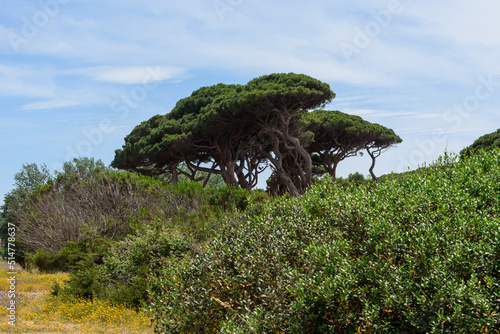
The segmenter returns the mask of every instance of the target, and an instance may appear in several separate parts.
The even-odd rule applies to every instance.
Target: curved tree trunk
[[[310,186],[312,182],[312,173],[313,165],[311,155],[301,146],[298,138],[287,135],[287,139],[291,142],[302,159],[303,159],[304,163],[303,173],[301,173],[301,179],[303,179],[302,186],[303,190]]]
[[[275,157],[273,158],[270,153],[264,151],[263,153],[267,156],[268,159],[274,167],[276,172],[279,177],[284,183],[284,184],[288,189],[291,195],[295,197],[300,195],[299,191],[287,172],[285,170],[283,166],[283,157],[279,149],[279,143],[280,145],[279,138],[273,133],[267,133],[272,137],[273,141],[273,149]]]
[[[376,176],[373,171],[375,166],[376,160],[376,153],[372,152],[367,148],[366,147],[367,152],[370,156],[372,160],[372,163],[369,169],[370,174],[373,180],[376,181],[378,180]]]

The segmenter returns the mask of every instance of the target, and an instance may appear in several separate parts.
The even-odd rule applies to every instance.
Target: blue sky
[[[0,6],[0,144],[3,158],[0,167],[0,201],[12,187],[14,174],[26,163],[46,164],[52,170],[59,169],[63,162],[78,156],[96,157],[109,164],[133,127],[154,115],[168,113],[179,99],[188,96],[199,87],[221,83],[244,83],[258,76],[279,72],[304,73],[328,83],[338,96],[327,108],[347,112],[394,129],[405,141],[379,157],[375,171],[379,175],[391,172],[400,172],[434,160],[446,150],[457,152],[480,136],[500,128],[498,108],[500,104],[500,3],[490,0],[474,2],[462,0],[422,1],[400,0],[289,1],[233,0],[138,1],[128,0],[39,0],[35,1],[3,0]],[[370,162],[366,157],[348,159],[339,165],[339,175],[344,176],[357,171],[367,175]]]

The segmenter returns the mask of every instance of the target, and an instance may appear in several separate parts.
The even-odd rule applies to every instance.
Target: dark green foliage
[[[365,178],[361,173],[357,172],[349,174],[347,178],[338,178],[335,180],[338,186],[349,187],[354,186],[358,186],[370,184],[371,181]]]
[[[42,272],[47,272],[49,273],[61,271],[68,272],[80,261],[86,258],[85,253],[83,253],[81,249],[72,247],[72,243],[69,241],[67,246],[61,249],[55,254],[40,249],[33,253],[28,253],[25,260],[25,267],[28,269],[37,269]]]
[[[144,226],[121,241],[102,244],[94,239],[95,244],[101,245],[98,254],[80,251],[80,260],[70,266],[71,270],[70,279],[67,285],[55,287],[53,293],[90,299],[106,299],[115,304],[120,304],[136,308],[148,301],[148,289],[150,278],[161,268],[177,261],[177,259],[186,256],[192,244],[187,236],[183,235],[171,228],[166,228],[159,225],[155,227]],[[57,253],[53,258],[57,258]]]
[[[54,253],[40,249],[32,253],[28,253],[25,260],[25,267],[28,269],[36,269],[43,272],[58,272],[56,271],[71,272],[77,271],[83,266],[90,266],[103,263],[103,258],[108,251],[111,243],[105,236],[87,235],[78,240],[70,240],[66,242],[65,246]]]
[[[360,155],[366,150],[372,159],[372,165],[369,171],[373,179],[377,179],[373,172],[375,164],[375,159],[386,149],[402,141],[392,130],[378,124],[368,122],[357,116],[344,113],[339,111],[323,110],[317,110],[309,112],[301,113],[299,117],[295,120],[292,129],[297,132],[302,146],[311,156],[313,168],[312,172],[316,177],[329,173],[335,180],[337,166],[342,161],[349,157]],[[279,195],[288,191],[285,180],[274,172],[268,182],[268,192]],[[297,161],[293,159],[285,158],[283,163],[289,171],[295,170]],[[293,173],[289,172],[295,184],[300,178],[293,178]]]
[[[105,288],[107,282],[106,279],[106,274],[102,265],[95,265],[91,263],[87,263],[82,261],[77,264],[76,270],[70,274],[70,279],[65,286],[55,285],[53,288],[52,294],[56,295],[71,296],[75,296],[79,298],[83,298],[92,300],[102,294]]]
[[[339,111],[321,110],[317,110],[308,113],[304,113],[299,121],[306,130],[314,133],[314,140],[306,145],[307,149],[313,156],[313,162],[316,167],[323,167],[334,179],[336,176],[336,169],[338,164],[343,160],[347,158],[358,154],[365,149],[366,145],[379,137],[384,128],[377,124],[373,124],[364,120],[358,116],[346,114]]]
[[[198,89],[189,96],[179,101],[171,112],[163,116],[157,115],[137,126],[125,139],[125,144],[121,150],[117,150],[112,165],[117,168],[132,170],[149,175],[171,175],[172,182],[177,182],[179,173],[183,173],[193,179],[197,179],[196,172],[201,171],[221,175],[225,183],[249,190],[257,185],[259,173],[265,168],[264,163],[267,159],[286,180],[287,176],[280,163],[274,160],[271,150],[279,161],[282,155],[299,155],[294,159],[305,160],[299,163],[298,170],[305,168],[305,176],[299,175],[297,179],[306,178],[301,187],[310,183],[311,166],[307,163],[310,158],[300,146],[294,132],[289,128],[293,119],[300,113],[324,105],[336,96],[330,89],[329,85],[303,74],[288,73],[267,75],[252,80],[245,85],[231,85],[219,84]],[[190,169],[190,174],[178,169],[182,162]]]
[[[249,195],[249,192],[243,189],[236,189],[231,186],[227,186],[216,189],[210,189],[208,203],[213,209],[218,208],[224,212],[229,212],[235,209],[239,211],[243,211],[247,208],[250,199],[253,195]],[[258,192],[254,192],[254,194],[258,194]]]
[[[277,73],[256,78],[243,85],[233,85],[219,84],[198,89],[189,96],[179,101],[171,112],[163,116],[157,115],[137,126],[125,139],[125,144],[121,150],[117,150],[112,166],[122,169],[132,170],[148,175],[158,175],[177,183],[181,174],[193,180],[206,179],[212,174],[218,175],[226,184],[249,190],[257,185],[259,174],[269,165],[273,170],[273,175],[268,186],[270,193],[277,194],[289,193],[294,196],[301,194],[311,185],[314,175],[327,172],[335,178],[335,171],[340,161],[366,150],[372,159],[370,174],[376,179],[373,170],[376,158],[387,148],[402,141],[393,131],[380,125],[367,122],[360,117],[350,115],[337,111],[311,110],[322,107],[335,97],[328,84],[303,74],[287,73]],[[198,172],[206,172],[200,179]]]
[[[49,252],[45,252],[44,250],[37,250],[36,252],[29,254],[25,259],[25,268],[37,268],[43,272],[54,272],[59,270],[59,268],[64,267],[60,265],[56,257]]]
[[[364,176],[358,172],[354,173],[352,173],[348,175],[348,180],[356,185],[361,185],[365,183],[365,181],[366,181]]]
[[[485,150],[489,150],[500,147],[500,128],[498,130],[492,133],[484,135],[479,138],[475,140],[473,144],[463,149],[460,153],[461,156],[467,156],[480,150],[481,149]]]
[[[459,161],[456,157],[447,155],[429,167],[379,184],[377,188],[366,185],[341,187],[328,178],[316,183],[302,198],[280,199],[267,206],[261,214],[226,230],[208,245],[205,252],[193,260],[187,258],[176,267],[168,267],[153,281],[153,301],[158,333],[360,333],[493,333],[500,330],[500,153],[497,149]]]
[[[376,180],[376,177],[373,172],[376,158],[385,150],[394,145],[402,142],[401,138],[395,134],[393,130],[378,124],[369,122],[358,116],[346,114],[339,111],[321,110],[317,110],[300,115],[302,116],[297,122],[297,127],[302,127],[303,131],[312,133],[313,140],[308,141],[305,146],[307,150],[313,157],[313,163],[315,167],[325,169],[335,180],[336,176],[336,168],[341,161],[349,157],[361,154],[366,150],[372,159],[372,164],[369,170],[372,178]]]

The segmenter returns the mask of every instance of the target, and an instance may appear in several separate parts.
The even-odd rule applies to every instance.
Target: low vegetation
[[[8,324],[6,320],[0,323],[0,333],[40,333],[40,332],[77,334],[84,333],[131,333],[148,334],[153,332],[151,326],[150,315],[142,311],[138,312],[111,304],[110,302],[97,300],[93,302],[87,300],[75,298],[61,298],[51,294],[52,289],[55,284],[64,284],[70,276],[65,273],[43,274],[45,273],[32,272],[16,269],[16,319],[15,326]],[[6,292],[10,289],[7,285],[7,279],[13,275],[8,273],[6,262],[0,262],[0,317],[7,319],[8,310],[6,305],[11,301]]]
[[[249,218],[237,226],[229,227],[209,244],[205,252],[196,258],[166,269],[154,279],[153,308],[158,332],[253,333],[415,333],[490,333],[500,329],[500,153],[495,150],[475,155],[461,162],[453,155],[447,155],[431,166],[374,187],[369,184],[344,188],[327,178],[316,184],[299,199],[279,198],[259,215]]]

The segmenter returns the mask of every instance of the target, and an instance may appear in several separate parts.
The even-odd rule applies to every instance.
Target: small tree
[[[371,123],[358,116],[346,114],[339,111],[317,110],[303,115],[299,123],[307,131],[312,132],[314,140],[310,142],[306,147],[313,158],[313,163],[330,174],[335,180],[337,167],[340,162],[349,157],[361,154],[363,150],[367,150],[372,160],[370,171],[372,178],[376,179],[373,170],[375,163],[375,159],[386,149],[393,145],[402,141],[393,131],[378,124]]]
[[[8,236],[8,230],[9,224],[13,224],[19,227],[15,218],[15,213],[26,210],[27,202],[31,194],[39,188],[49,182],[54,177],[45,164],[39,166],[35,163],[31,163],[29,164],[23,164],[21,171],[14,175],[14,189],[5,195],[3,204],[0,208],[0,238],[6,240]],[[22,262],[22,251],[21,256],[18,261]],[[7,247],[6,242],[3,247]]]
[[[366,143],[365,147],[367,152],[372,159],[372,163],[369,169],[370,174],[376,182],[377,178],[373,171],[375,166],[376,158],[380,156],[383,152],[389,148],[394,145],[402,142],[401,138],[395,134],[393,130],[384,127],[377,124],[376,125],[379,129],[378,135],[372,140]]]
[[[363,149],[365,144],[372,137],[372,124],[364,120],[360,117],[343,113],[339,111],[319,110],[304,114],[301,122],[306,130],[311,132],[314,136],[314,140],[307,145],[307,149],[312,156],[315,165],[321,167],[335,179],[337,166],[343,160],[349,157],[357,155]]]

